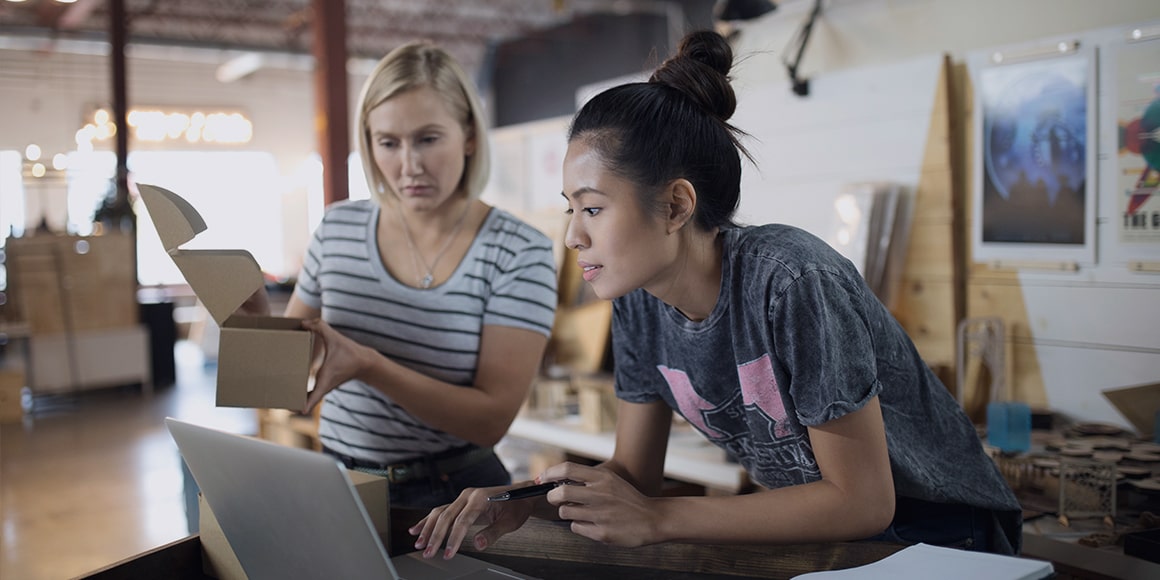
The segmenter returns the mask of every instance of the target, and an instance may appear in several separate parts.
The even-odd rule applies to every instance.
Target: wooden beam
[[[313,53],[315,60],[315,125],[323,167],[324,201],[326,205],[348,198],[348,178],[347,159],[349,152],[348,76],[346,70],[347,51],[346,42],[345,0],[312,0],[313,16]]]

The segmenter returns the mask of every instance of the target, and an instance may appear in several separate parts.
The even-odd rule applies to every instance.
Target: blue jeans
[[[483,458],[457,470],[445,474],[438,471],[434,464],[436,457],[426,457],[431,475],[397,483],[390,483],[388,487],[389,495],[388,499],[391,506],[419,509],[429,509],[450,503],[456,499],[463,490],[473,487],[487,487],[511,484],[511,475],[493,451]],[[360,460],[344,456],[324,446],[322,452],[334,457],[350,469],[361,470]],[[385,466],[371,464],[365,472],[377,475],[381,474]]]
[[[882,533],[866,540],[911,544],[921,543],[968,550],[1006,554],[1017,554],[1021,546],[1021,512],[1001,512],[960,504],[942,504],[909,498],[899,497],[896,501],[895,517],[890,526]]]
[[[496,455],[492,453],[490,457],[447,475],[446,481],[440,478],[422,478],[398,484],[389,484],[389,502],[392,507],[403,507],[429,509],[450,503],[455,500],[464,489],[475,487],[487,487],[511,484],[510,474]]]

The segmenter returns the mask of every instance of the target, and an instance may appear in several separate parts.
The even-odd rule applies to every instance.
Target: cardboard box
[[[203,572],[208,576],[222,580],[247,580],[246,575],[208,504],[199,493],[199,533],[203,554]],[[348,469],[348,474],[384,546],[390,546],[389,496],[389,489],[387,479]]]
[[[300,328],[300,320],[279,317],[235,315],[235,311],[265,283],[257,261],[245,250],[184,250],[179,248],[208,227],[200,215],[187,201],[170,191],[151,185],[139,184],[138,188],[164,247],[197,296],[220,327],[216,405],[227,407],[275,408],[302,410],[306,404],[312,348],[312,333]]]

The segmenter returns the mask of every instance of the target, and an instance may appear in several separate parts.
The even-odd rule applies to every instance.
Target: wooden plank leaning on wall
[[[963,315],[964,280],[961,272],[964,261],[959,244],[965,243],[956,209],[958,193],[954,177],[958,173],[953,154],[957,137],[955,117],[952,113],[954,79],[951,70],[950,57],[946,56],[941,65],[918,184],[915,194],[913,219],[905,263],[894,304],[888,306],[913,340],[920,354],[951,391],[955,393],[955,337],[957,324]]]

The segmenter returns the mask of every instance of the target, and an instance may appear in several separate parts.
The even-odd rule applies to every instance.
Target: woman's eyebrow
[[[443,131],[444,126],[437,123],[433,123],[415,129],[410,133],[419,133],[429,131]],[[373,130],[369,133],[373,136],[394,136],[397,134],[391,131]]]
[[[565,198],[565,200],[577,200],[582,197],[589,194],[595,194],[605,196],[607,195],[605,193],[597,189],[590,187],[581,187],[573,192],[570,196],[561,190],[561,196]]]

